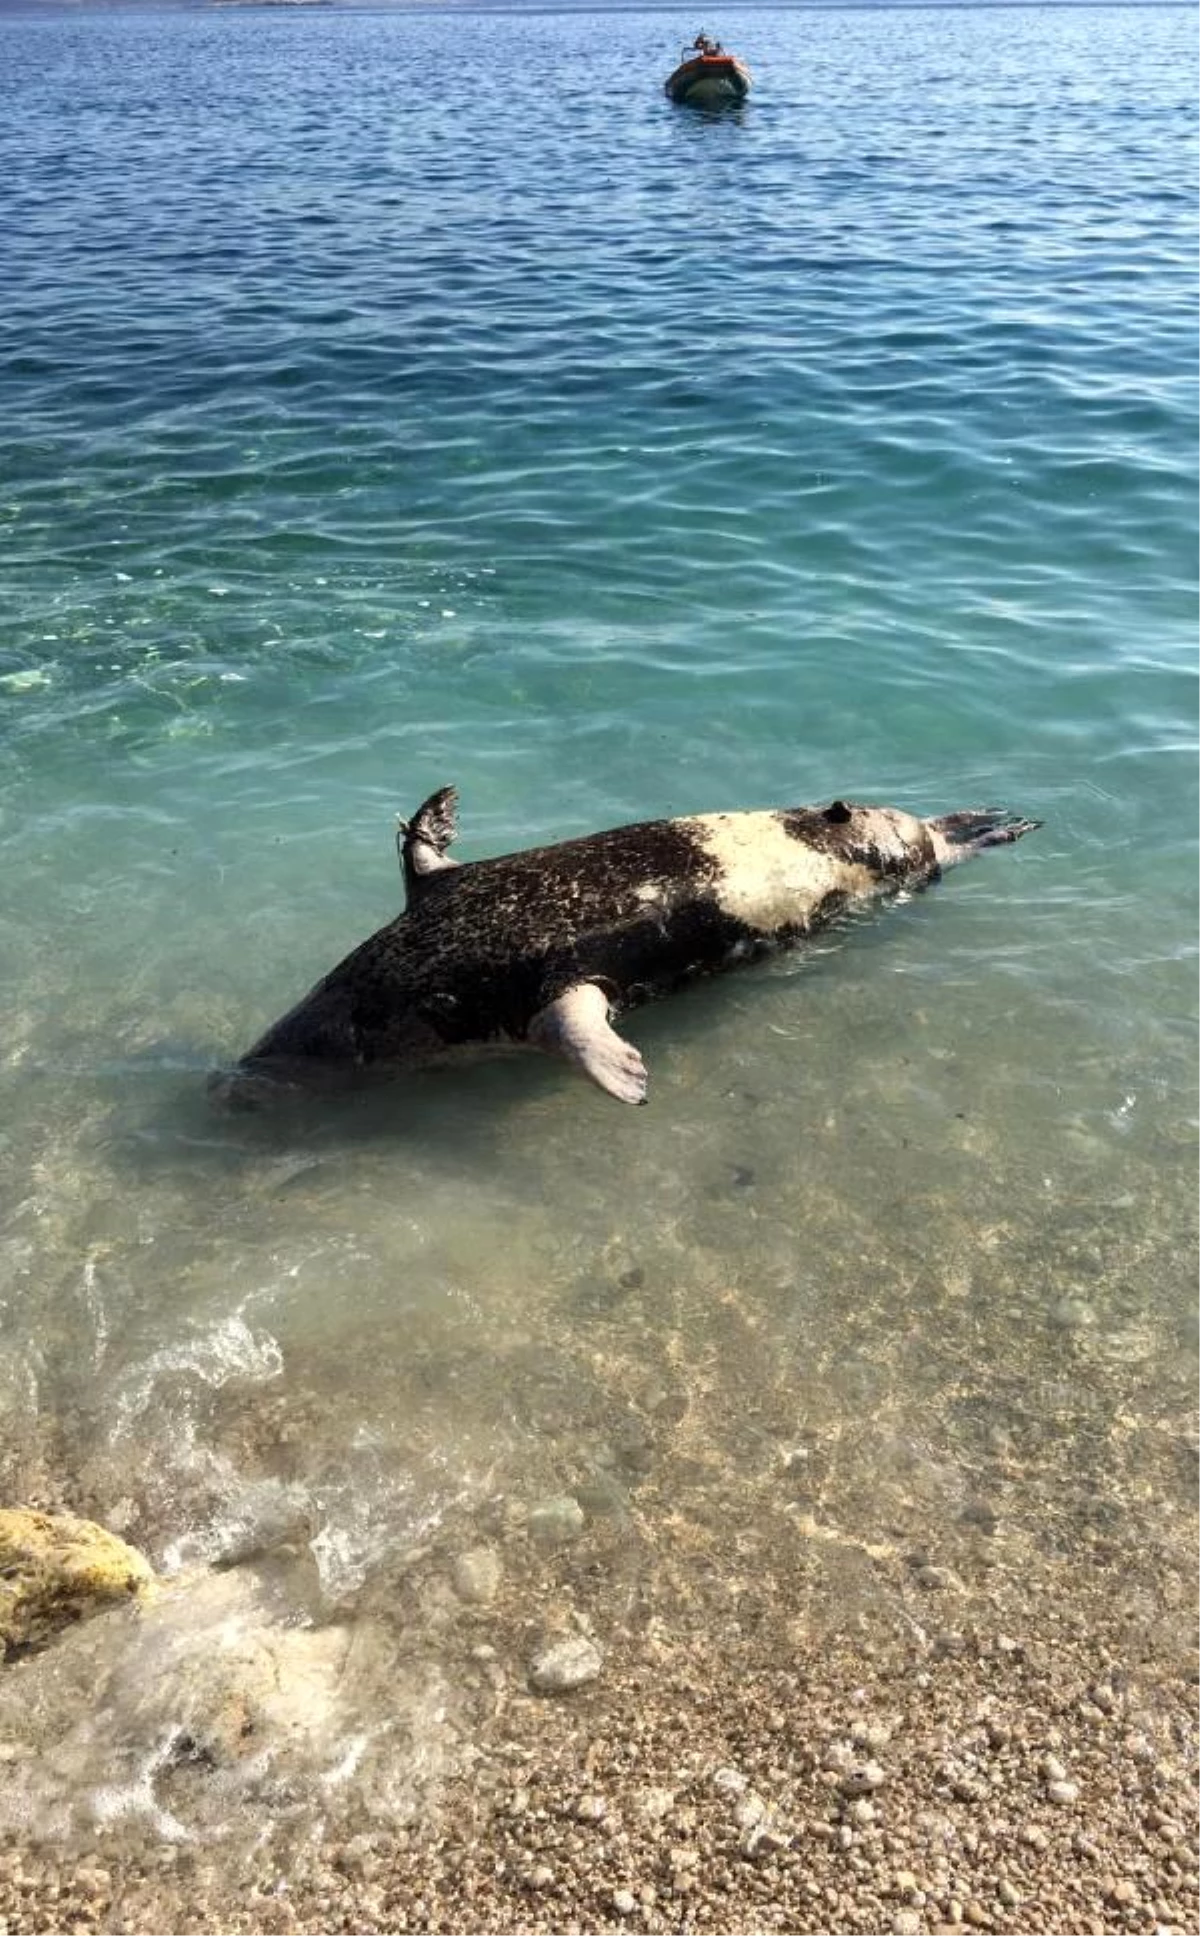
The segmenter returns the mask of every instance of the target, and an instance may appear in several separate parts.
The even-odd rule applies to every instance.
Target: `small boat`
[[[666,81],[664,90],[672,102],[680,105],[715,107],[738,103],[745,99],[751,85],[751,72],[738,57],[727,52],[719,43],[700,32],[691,45],[683,49],[680,63]]]

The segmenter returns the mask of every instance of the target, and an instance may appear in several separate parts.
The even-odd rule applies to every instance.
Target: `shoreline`
[[[580,1693],[548,1698],[513,1690],[496,1708],[469,1758],[408,1821],[388,1824],[347,1806],[314,1843],[312,1818],[281,1811],[266,1848],[236,1850],[216,1842],[124,1846],[115,1830],[82,1848],[6,1844],[0,1856],[0,1916],[8,1932],[100,1929],[133,1936],[152,1931],[648,1931],[858,1930],[883,1932],[1185,1930],[1196,1927],[1194,1670],[1130,1660],[1129,1635],[1098,1639],[1093,1623],[1067,1605],[1037,1611],[1035,1636],[958,1634],[883,1643],[850,1635],[772,1666],[762,1637],[642,1641]]]
[[[568,1332],[551,1347],[531,1289],[528,1323],[504,1355],[483,1361],[470,1336],[390,1361],[397,1438],[384,1441],[394,1484],[424,1470],[452,1415],[494,1420],[472,1480],[424,1520],[408,1505],[353,1565],[314,1506],[322,1472],[344,1472],[345,1425],[336,1397],[294,1358],[281,1380],[217,1393],[204,1435],[241,1486],[221,1513],[200,1465],[192,1494],[84,1439],[0,1437],[5,1496],[110,1522],[155,1558],[190,1550],[152,1609],[100,1614],[0,1673],[0,1936],[103,1932],[529,1932],[868,1932],[1184,1932],[1196,1929],[1196,1450],[1186,1352],[1148,1358],[1130,1317],[1162,1254],[1137,1228],[1114,1244],[1105,1277],[1050,1304],[1042,1329],[1017,1324],[1022,1261],[972,1249],[977,1291],[964,1299],[949,1246],[919,1331],[904,1331],[903,1255],[846,1264],[805,1329],[828,1344],[780,1353],[770,1287],[707,1283],[701,1270],[660,1293],[639,1267],[583,1287]],[[830,1381],[849,1351],[861,1374],[857,1399]],[[499,1394],[521,1421],[515,1437],[500,1433]]]

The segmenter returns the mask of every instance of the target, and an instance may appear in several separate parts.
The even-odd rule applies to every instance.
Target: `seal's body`
[[[407,890],[407,910],[356,949],[256,1043],[235,1070],[230,1094],[250,1100],[260,1078],[308,1087],[330,1072],[402,1069],[430,1062],[459,1047],[503,1043],[526,1045],[561,1055],[620,1101],[644,1102],[647,1076],[639,1054],[611,1028],[609,1017],[669,992],[685,982],[796,944],[857,904],[931,882],[948,866],[989,845],[1012,842],[1038,824],[989,808],[923,820],[894,809],[847,805],[705,815],[635,824],[546,847],[457,866],[446,853],[457,831],[453,788],[433,796],[401,830],[400,845]]]

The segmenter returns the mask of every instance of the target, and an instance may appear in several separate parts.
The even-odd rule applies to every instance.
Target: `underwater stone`
[[[197,1771],[252,1769],[285,1758],[292,1770],[344,1745],[340,1724],[342,1687],[350,1656],[351,1630],[343,1625],[282,1627],[274,1621],[270,1591],[252,1567],[197,1575],[173,1584],[139,1624],[134,1643],[116,1658],[101,1697],[125,1744],[173,1741],[176,1759],[191,1761]]]
[[[536,1690],[545,1693],[566,1692],[587,1684],[599,1676],[602,1665],[602,1655],[594,1644],[581,1636],[575,1636],[549,1646],[536,1656],[531,1665],[530,1680]]]
[[[1095,1324],[1095,1314],[1091,1306],[1079,1296],[1064,1295],[1050,1308],[1049,1317],[1051,1324],[1060,1329],[1068,1331],[1081,1330]]]
[[[22,1509],[0,1510],[0,1645],[5,1651],[42,1645],[64,1628],[116,1604],[143,1602],[155,1593],[155,1576],[147,1560],[126,1542],[95,1523],[66,1514],[52,1514]]]
[[[530,1536],[539,1546],[550,1548],[565,1544],[579,1536],[584,1527],[584,1513],[575,1497],[567,1495],[541,1501],[530,1509],[527,1525]]]
[[[576,1498],[585,1516],[599,1517],[623,1515],[628,1509],[628,1496],[614,1479],[601,1475],[582,1483],[577,1487]]]
[[[452,1583],[459,1598],[470,1604],[485,1604],[494,1598],[498,1590],[502,1573],[501,1562],[495,1550],[488,1546],[480,1546],[466,1551],[457,1556],[453,1564]]]

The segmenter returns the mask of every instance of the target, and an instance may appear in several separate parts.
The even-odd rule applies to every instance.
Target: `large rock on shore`
[[[114,1605],[148,1601],[155,1591],[155,1575],[144,1557],[118,1537],[90,1521],[63,1514],[52,1514],[24,1509],[0,1509],[0,1651],[4,1654],[40,1646],[62,1629]]]
[[[330,1793],[353,1775],[357,1799],[392,1820],[411,1816],[460,1754],[461,1733],[446,1716],[454,1696],[437,1662],[408,1658],[393,1634],[351,1623],[295,1624],[295,1601],[280,1592],[278,1574],[269,1563],[172,1577],[138,1619],[82,1621],[44,1649],[21,1649],[0,1683],[0,1838],[53,1843],[113,1827],[172,1843],[233,1834],[244,1809],[287,1815],[326,1807]]]

